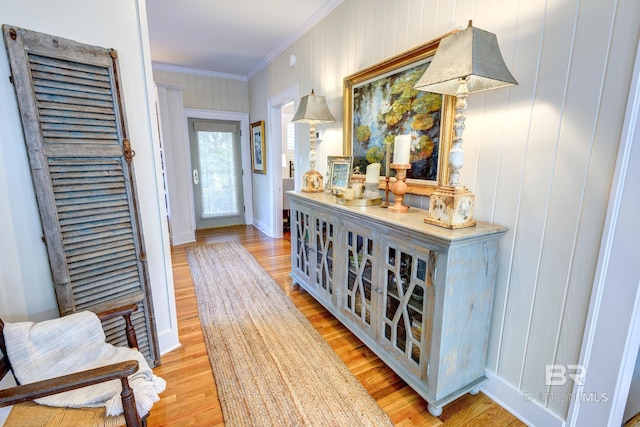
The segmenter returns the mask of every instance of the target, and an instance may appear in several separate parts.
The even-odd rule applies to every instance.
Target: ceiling
[[[147,0],[146,5],[150,41],[151,59],[155,67],[181,68],[250,78],[344,0]]]

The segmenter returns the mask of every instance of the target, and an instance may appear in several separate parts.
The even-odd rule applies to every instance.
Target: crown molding
[[[328,2],[312,16],[304,22],[301,27],[260,61],[258,65],[245,76],[241,75],[216,72],[185,67],[156,62],[152,62],[152,70],[165,71],[225,79],[247,81],[254,77],[293,44],[343,2],[345,0],[333,0]]]
[[[345,0],[333,0],[328,2],[312,16],[294,33],[266,56],[255,68],[248,73],[247,79],[251,79],[261,71],[288,48],[299,39],[308,31],[312,28],[344,1]]]
[[[232,74],[202,70],[179,66],[156,62],[152,62],[152,68],[153,70],[174,72],[179,73],[195,75],[218,78],[233,80],[248,81],[247,77],[242,75]]]

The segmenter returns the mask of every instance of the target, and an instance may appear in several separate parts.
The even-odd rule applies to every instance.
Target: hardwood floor
[[[250,225],[197,232],[197,244],[231,240],[238,240],[272,276],[294,303],[326,340],[398,427],[423,426],[522,426],[525,425],[482,393],[472,396],[468,394],[444,407],[443,414],[437,419],[427,412],[427,403],[327,311],[300,287],[294,286],[290,275],[290,243],[284,239],[271,239]],[[148,421],[150,426],[224,426],[223,419],[199,321],[196,298],[185,254],[186,245],[172,248],[172,259],[178,321],[179,337],[182,347],[162,356],[160,366],[153,371],[165,379],[168,385],[159,402],[154,405]]]

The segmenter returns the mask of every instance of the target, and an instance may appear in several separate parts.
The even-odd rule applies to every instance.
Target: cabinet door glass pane
[[[346,237],[346,242],[348,262],[348,269],[346,289],[345,308],[355,317],[367,325],[371,325],[372,305],[372,276],[373,254],[373,240],[348,230]]]
[[[403,248],[389,244],[386,248],[384,281],[386,286],[384,294],[383,323],[383,340],[392,351],[402,356],[403,364],[421,376],[426,375],[426,366],[430,343],[430,335],[434,297],[434,289],[433,285],[436,262],[436,252],[423,250],[417,251]]]
[[[294,262],[294,268],[308,278],[309,274],[310,237],[309,230],[309,214],[295,209],[292,213],[294,220],[295,227],[294,232],[295,245]]]
[[[329,295],[333,295],[333,259],[334,237],[334,228],[333,224],[316,217],[315,224],[316,241],[315,274],[315,284],[318,289]]]

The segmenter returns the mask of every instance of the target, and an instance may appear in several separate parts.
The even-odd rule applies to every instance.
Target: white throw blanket
[[[29,322],[5,323],[4,332],[8,356],[16,378],[24,384],[129,360],[138,360],[139,370],[128,378],[134,393],[138,412],[141,417],[147,414],[155,402],[159,400],[158,394],[165,390],[166,383],[163,379],[154,375],[140,351],[124,347],[116,347],[105,342],[105,337],[100,320],[93,312],[83,311],[60,318],[38,323]],[[107,415],[114,416],[122,414],[123,410],[120,394],[122,389],[120,380],[114,380],[38,399],[39,404],[63,407],[96,407],[105,406]]]

